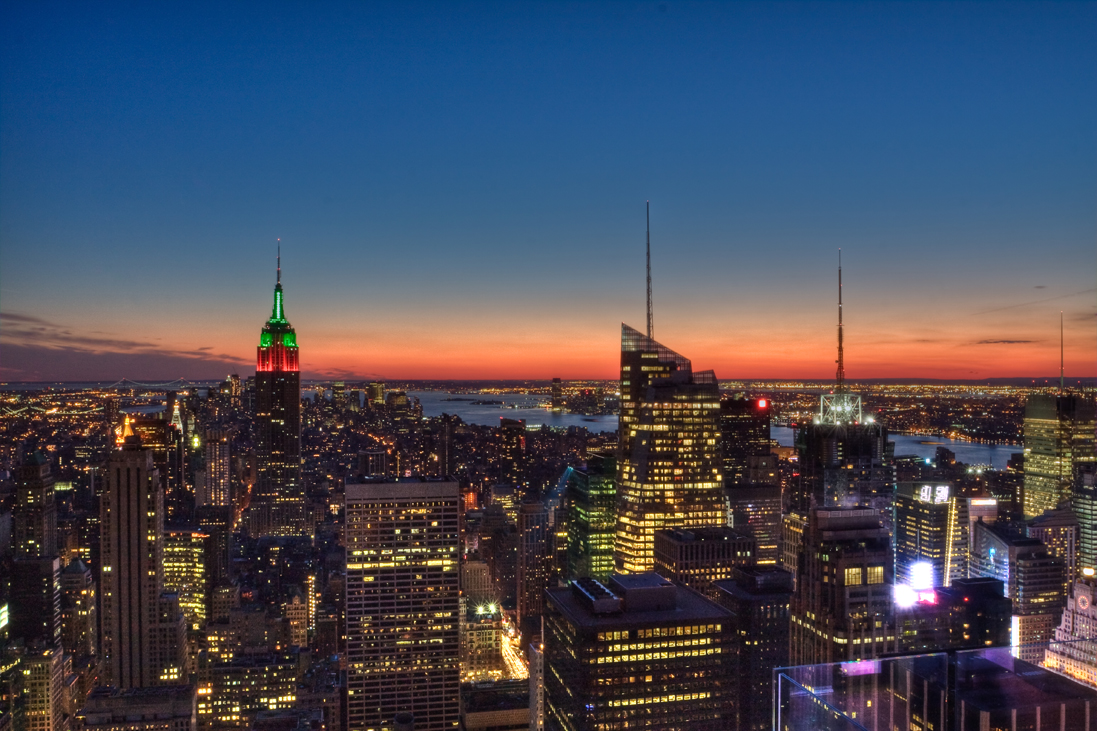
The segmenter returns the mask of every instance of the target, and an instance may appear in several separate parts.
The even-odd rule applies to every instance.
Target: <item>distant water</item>
[[[549,409],[537,405],[543,398],[521,394],[452,394],[442,391],[411,391],[407,394],[419,399],[425,416],[438,416],[444,413],[458,416],[466,423],[491,426],[498,425],[500,418],[525,419],[527,427],[545,425],[564,428],[572,426],[586,427],[590,432],[617,431],[618,422],[617,415],[585,416],[574,414],[555,414]],[[503,404],[473,404],[472,401],[501,401]]]
[[[1013,453],[1021,452],[1023,448],[1019,445],[984,444],[959,441],[942,437],[902,435],[891,434],[888,439],[895,442],[895,456],[914,455],[923,458],[935,459],[937,446],[943,446],[955,453],[958,461],[971,465],[979,464],[987,465],[996,470],[1004,470],[1008,461]],[[772,426],[770,436],[783,446],[793,446],[793,430],[788,427]]]

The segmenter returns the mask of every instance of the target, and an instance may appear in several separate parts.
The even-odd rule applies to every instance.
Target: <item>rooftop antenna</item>
[[[647,249],[646,258],[647,278],[646,282],[647,286],[647,335],[648,339],[653,339],[653,320],[652,297],[651,263],[650,256],[650,201],[646,201],[646,208],[647,234]]]
[[[1060,311],[1060,381],[1059,392],[1061,396],[1064,390],[1064,375],[1065,371],[1064,360],[1064,341],[1063,318],[1063,311]]]
[[[280,284],[280,238],[277,239],[278,244],[277,263],[277,281],[276,283]]]
[[[839,248],[838,252],[839,256],[838,281],[839,287],[838,310],[838,352],[836,378],[836,391],[841,392],[845,390],[844,356],[843,347],[843,321],[841,249]]]

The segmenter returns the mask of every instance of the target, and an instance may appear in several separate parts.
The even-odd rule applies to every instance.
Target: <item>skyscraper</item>
[[[811,511],[798,568],[799,572],[791,605],[792,622],[791,663],[795,665],[871,659],[893,649],[895,640],[892,605],[893,557],[890,538],[877,511],[865,508],[838,509],[816,508]]]
[[[412,713],[416,731],[455,729],[459,721],[459,485],[454,482],[409,478],[391,482],[377,481],[346,485],[346,641],[349,728],[355,731],[378,731],[392,723],[398,714]]]
[[[204,450],[206,471],[205,488],[201,495],[196,495],[197,507],[210,506],[232,506],[232,457],[231,452],[232,430],[212,429],[206,432]]]
[[[567,578],[571,580],[586,577],[607,581],[614,569],[614,536],[616,524],[616,459],[609,455],[590,455],[584,468],[569,470],[564,501],[568,511],[567,522],[568,537],[567,546]]]
[[[174,596],[163,594],[164,580],[163,558],[164,502],[163,488],[150,451],[143,448],[139,436],[127,435],[120,450],[115,451],[108,462],[106,484],[101,500],[101,586],[103,677],[107,683],[126,689],[181,682],[184,678],[186,655],[186,625]]]
[[[549,570],[553,555],[552,531],[549,526],[549,516],[545,506],[540,503],[528,503],[521,505],[518,515],[518,530],[519,544],[517,574],[518,612],[519,626],[527,638],[540,632],[540,620],[544,605],[544,592],[548,585]]]
[[[250,507],[248,525],[252,536],[275,535],[295,535],[306,531],[304,489],[300,473],[300,388],[299,355],[295,331],[285,317],[279,263],[272,314],[263,329],[257,354],[256,387],[256,439],[257,477]]]
[[[1087,463],[1076,466],[1071,506],[1079,522],[1078,555],[1078,565],[1079,573],[1097,570],[1097,463]]]
[[[720,393],[713,371],[694,373],[689,360],[629,326],[622,324],[621,379],[617,481],[618,510],[615,549],[617,567],[627,572],[644,572],[653,568],[654,532],[662,528],[720,526],[726,522],[719,442]]]
[[[1095,450],[1095,409],[1093,400],[1080,394],[1034,394],[1027,398],[1023,427],[1024,451],[1024,514],[1028,517],[1035,517],[1070,500],[1075,465],[1094,461],[1097,457]]]
[[[761,398],[723,398],[719,406],[721,456],[725,481],[729,484],[749,484],[750,457],[765,456],[771,453],[770,423],[772,406],[768,399]]]
[[[950,501],[951,485],[904,482],[898,485],[895,506],[895,583],[926,589],[946,586],[952,564],[950,520],[953,505]]]
[[[594,731],[600,729],[734,729],[732,621],[728,611],[688,589],[677,585],[653,573],[614,576],[606,585],[593,579],[581,579],[567,586],[547,590],[544,641],[544,727],[553,731]]]
[[[57,518],[54,483],[49,463],[40,452],[33,452],[15,469],[16,503],[14,510],[14,547],[16,556],[32,558],[53,556],[57,555]]]

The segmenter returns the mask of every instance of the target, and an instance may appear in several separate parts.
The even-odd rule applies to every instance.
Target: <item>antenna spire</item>
[[[650,253],[650,201],[646,201],[647,240],[646,265],[647,276],[646,280],[647,290],[647,337],[653,340],[653,319],[652,296],[651,264]]]
[[[1063,311],[1060,311],[1060,379],[1059,392],[1061,396],[1065,388],[1064,387],[1065,362],[1064,359],[1064,341],[1063,318]]]
[[[842,296],[842,279],[841,256],[841,248],[838,252],[839,256],[838,281],[839,286],[838,309],[838,352],[836,378],[837,383],[836,391],[840,392],[845,390],[844,380],[845,381],[843,344],[843,319]]]
[[[280,239],[281,238],[277,239],[278,243],[277,264],[277,278],[276,283],[280,285]]]

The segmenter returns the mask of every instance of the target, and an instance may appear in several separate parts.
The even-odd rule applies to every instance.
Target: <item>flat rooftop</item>
[[[552,587],[546,593],[550,602],[570,621],[577,626],[588,629],[619,628],[624,624],[635,625],[679,624],[689,622],[729,621],[731,617],[729,612],[690,589],[675,584],[676,608],[650,611],[636,610],[611,614],[596,614],[584,605],[574,594],[571,587]],[[640,588],[654,588],[644,583]],[[635,576],[644,577],[653,574],[641,574]]]

